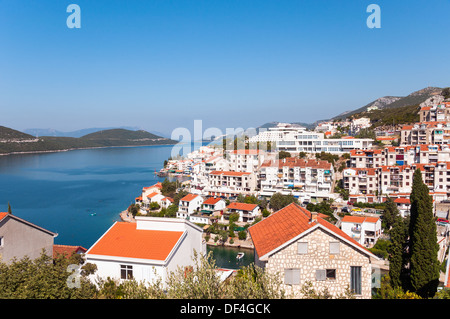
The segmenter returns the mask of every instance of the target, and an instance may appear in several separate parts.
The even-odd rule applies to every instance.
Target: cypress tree
[[[435,219],[433,215],[433,208],[432,199],[429,193],[428,187],[423,183],[420,169],[416,169],[414,173],[412,191],[410,197],[411,204],[409,234],[410,238],[409,243],[410,283],[410,288],[419,295],[424,298],[433,297],[437,289],[439,281],[439,262],[437,257],[438,249]]]
[[[408,236],[408,232],[407,223],[401,216],[397,215],[394,220],[392,227],[389,232],[390,238],[390,243],[388,247],[389,272],[390,282],[391,286],[395,288],[404,288],[404,284],[406,276],[406,264],[407,258],[406,251],[406,247]]]

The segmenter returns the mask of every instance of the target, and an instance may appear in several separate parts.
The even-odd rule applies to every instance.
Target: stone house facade
[[[278,275],[288,296],[296,298],[302,298],[302,288],[310,282],[315,292],[323,292],[325,288],[334,298],[344,295],[347,291],[351,291],[357,299],[371,299],[372,277],[372,271],[371,260],[378,258],[335,226],[329,223],[319,216],[295,204],[290,204],[249,229],[255,248],[255,264],[263,268],[268,272]]]

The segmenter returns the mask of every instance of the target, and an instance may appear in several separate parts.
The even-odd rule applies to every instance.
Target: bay
[[[64,152],[0,156],[0,211],[7,211],[7,204],[10,203],[13,214],[44,228],[57,233],[54,244],[80,245],[88,249],[115,221],[120,220],[119,213],[128,207],[141,192],[143,187],[152,185],[164,179],[153,174],[162,167],[163,163],[170,155],[172,144],[163,146],[127,147],[77,150]]]
[[[170,157],[173,145],[160,145],[156,146],[120,147],[78,150],[50,153],[22,154],[0,156],[0,211],[7,211],[9,201],[13,214],[36,225],[57,233],[54,244],[79,245],[89,249],[114,222],[120,220],[119,213],[127,208],[141,194],[142,188],[164,180],[153,173],[161,169],[164,161]],[[218,267],[235,269],[253,262],[253,251],[244,248],[245,255],[242,261],[236,261],[236,255],[239,249],[224,247],[208,247],[208,251],[212,251]]]

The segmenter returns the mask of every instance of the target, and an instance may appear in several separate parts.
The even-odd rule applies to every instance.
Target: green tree
[[[394,223],[399,215],[399,212],[397,206],[391,197],[388,197],[385,203],[385,208],[383,214],[383,216],[382,225],[385,231],[389,232],[389,231],[394,224]]]
[[[292,203],[297,203],[298,205],[298,200],[292,195],[283,195],[280,193],[275,193],[270,199],[269,204],[271,209],[275,211],[277,211],[288,205]]]
[[[284,151],[280,151],[278,154],[278,158],[281,160],[285,158],[287,158],[291,157],[291,154],[288,152]]]
[[[410,259],[410,280],[411,290],[424,298],[433,297],[436,292],[439,281],[439,269],[440,265],[437,257],[438,249],[435,219],[433,215],[433,209],[432,200],[427,185],[423,183],[420,169],[416,169],[413,176],[413,180],[412,191],[410,197],[411,204],[409,233],[410,241],[409,245]]]
[[[389,264],[389,271],[390,283],[392,287],[397,288],[407,288],[407,285],[405,283],[407,279],[406,275],[407,253],[408,227],[407,222],[401,216],[397,215],[392,223],[392,227],[389,232],[390,238],[389,244],[387,248]]]
[[[79,280],[77,284],[79,288],[71,288],[68,284],[71,280],[74,272],[68,271],[68,267],[74,260],[61,255],[54,259],[47,255],[43,251],[40,257],[33,260],[28,257],[20,259],[14,259],[9,263],[0,263],[0,298],[31,299],[66,299],[70,298],[87,299],[95,298],[97,293],[96,287],[84,275],[76,276]],[[81,267],[81,265],[73,265],[77,267]]]

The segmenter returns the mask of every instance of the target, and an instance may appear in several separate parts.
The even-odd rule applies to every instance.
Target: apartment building
[[[417,123],[413,125],[405,125],[401,127],[400,134],[400,145],[408,145],[431,144],[448,144],[450,139],[450,123],[443,121],[439,122],[435,121],[433,122],[423,122]]]
[[[228,198],[236,197],[240,194],[247,195],[252,195],[255,190],[257,185],[256,174],[248,172],[222,171],[214,171],[208,174],[208,181],[207,185],[203,189],[203,194],[210,196],[220,196]]]
[[[381,220],[377,217],[355,216],[350,216],[348,215],[343,217],[341,221],[341,227],[342,231],[362,245],[368,247],[372,247],[376,242],[381,235]]]
[[[378,178],[377,173],[375,168],[348,168],[343,171],[343,185],[346,190],[348,190],[350,195],[370,194],[374,195],[378,193]]]
[[[259,195],[269,197],[278,192],[282,194],[291,194],[297,197],[302,201],[317,201],[329,198],[333,189],[333,183],[334,169],[332,164],[326,161],[320,160],[293,158],[292,157],[280,160],[272,161],[268,161],[262,164],[259,170],[259,184],[260,190]]]
[[[267,131],[259,133],[258,135],[254,136],[249,139],[250,142],[265,141],[269,141],[274,142],[276,151],[286,151],[292,153],[306,152],[311,153],[315,153],[326,152],[336,154],[341,154],[354,149],[371,149],[373,140],[371,139],[363,139],[355,138],[350,136],[337,139],[326,138],[324,133],[312,131],[308,131],[303,127],[286,124],[279,124],[277,127],[271,128]]]
[[[450,195],[450,162],[439,162],[437,163],[416,163],[409,165],[404,165],[384,166],[376,168],[348,168],[343,171],[343,182],[344,188],[348,190],[350,195],[362,195],[366,194],[377,195],[387,195],[392,196],[399,193],[409,194],[412,190],[413,176],[416,169],[420,169],[423,181],[428,187],[431,194],[438,202],[446,198],[440,195],[445,194]],[[360,202],[357,197],[353,196],[353,198]]]
[[[264,151],[255,149],[237,149],[239,150],[234,150],[227,152],[228,159],[229,165],[230,170],[238,172],[245,172],[256,173],[260,165],[264,162],[268,155]]]
[[[431,106],[425,106],[420,108],[419,114],[420,118],[420,122],[445,121],[450,121],[450,102],[444,102],[442,103],[437,105]]]

